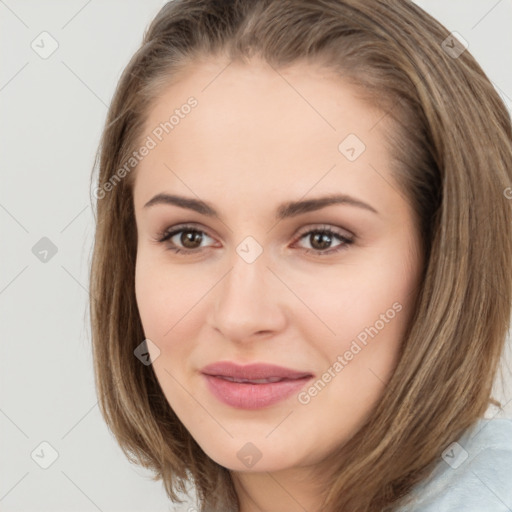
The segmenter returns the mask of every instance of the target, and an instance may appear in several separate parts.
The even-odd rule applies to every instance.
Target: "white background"
[[[162,511],[172,509],[160,482],[153,482],[145,471],[129,464],[105,426],[98,409],[94,387],[87,307],[88,295],[88,275],[94,223],[90,201],[90,173],[108,105],[121,72],[140,43],[144,30],[164,1],[107,0],[32,1],[0,0],[0,137],[1,143],[0,222],[1,229],[0,292],[0,511]],[[461,34],[511,110],[512,104],[512,0],[425,0],[418,3],[451,30]],[[48,469],[41,469],[30,456],[43,440],[51,444],[60,456]],[[42,59],[30,46],[43,30],[49,32],[60,46],[48,59]],[[32,253],[32,248],[42,237],[48,237],[59,251],[44,264]],[[506,382],[505,402],[512,398],[512,381]],[[512,401],[505,411],[512,418]]]

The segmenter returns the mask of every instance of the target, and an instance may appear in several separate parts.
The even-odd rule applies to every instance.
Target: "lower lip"
[[[232,382],[221,378],[209,375],[203,374],[206,379],[210,391],[222,402],[235,408],[248,409],[257,409],[269,406],[284,400],[293,394],[298,392],[312,377],[306,377],[298,379],[292,379],[271,383],[257,384]]]

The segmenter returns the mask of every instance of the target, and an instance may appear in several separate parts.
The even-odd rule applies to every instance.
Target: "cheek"
[[[200,292],[192,281],[175,269],[170,269],[168,265],[159,263],[153,258],[146,259],[138,256],[135,273],[135,291],[137,303],[145,337],[158,347],[156,350],[152,344],[148,345],[151,356],[153,369],[163,392],[173,409],[181,410],[181,403],[188,404],[188,397],[177,383],[182,380],[181,373],[187,368],[183,363],[189,359],[190,352],[194,346],[193,340],[198,322],[194,322],[194,317],[191,313],[200,296]],[[182,343],[186,338],[191,343]]]
[[[354,408],[362,404],[366,407],[376,399],[382,390],[383,384],[389,379],[396,364],[402,342],[413,312],[414,300],[417,291],[420,261],[407,259],[407,251],[397,253],[397,244],[390,244],[388,248],[380,246],[379,251],[369,251],[365,257],[338,267],[326,267],[313,275],[303,275],[301,281],[297,280],[297,295],[305,298],[310,310],[304,312],[302,323],[304,336],[315,343],[317,351],[322,354],[326,369],[331,368],[331,373],[336,375],[332,399],[340,403],[348,401]]]
[[[397,253],[391,250],[380,253],[379,261],[368,267],[368,278],[361,282],[362,293],[357,293],[349,305],[352,312],[344,317],[350,320],[350,329],[342,341],[347,358],[353,358],[347,373],[355,380],[371,378],[370,373],[382,384],[388,380],[396,364],[400,348],[413,314],[416,295],[418,290],[420,271],[420,260],[407,260],[408,251]]]
[[[164,324],[166,304],[172,291],[167,288],[164,282],[158,277],[162,275],[157,266],[146,264],[144,259],[138,255],[135,273],[135,292],[138,310],[146,337],[153,340],[159,338],[164,328]]]
[[[203,288],[197,280],[192,279],[189,272],[174,268],[155,258],[146,257],[145,250],[138,253],[135,274],[135,291],[137,304],[145,334],[149,338],[154,337],[156,341],[167,337],[200,299],[205,292]]]
[[[283,280],[290,284],[295,294],[304,305],[295,300],[297,312],[303,312],[301,323],[313,329],[325,339],[330,340],[339,348],[344,343],[358,337],[364,342],[366,329],[375,325],[378,331],[388,331],[400,332],[402,324],[407,323],[408,305],[414,297],[413,293],[416,287],[416,276],[394,256],[384,257],[382,250],[378,256],[359,260],[356,264],[350,264],[319,268],[313,272],[301,272],[294,275],[288,271]]]
[[[158,347],[158,351],[151,354],[154,370],[165,392],[171,392],[172,397],[176,395],[175,381],[167,374],[183,375],[191,370],[192,356],[198,349],[200,353],[205,347],[200,344],[201,332],[205,326],[205,319],[211,304],[211,293],[221,274],[217,271],[207,269],[200,272],[192,265],[171,265],[150,254],[141,251],[138,257],[135,272],[135,290],[137,305],[145,337],[150,340]]]

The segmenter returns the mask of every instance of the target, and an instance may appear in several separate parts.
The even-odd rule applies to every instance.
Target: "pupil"
[[[319,249],[323,249],[328,248],[331,242],[331,237],[328,233],[324,232],[314,233],[312,240],[315,242],[311,244],[315,248]]]
[[[195,242],[196,242],[200,245],[202,238],[202,234],[196,231],[187,231],[182,234],[181,238],[181,242],[185,248],[196,248]]]

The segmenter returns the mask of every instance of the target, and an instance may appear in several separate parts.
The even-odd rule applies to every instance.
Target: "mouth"
[[[269,406],[285,400],[298,391],[314,376],[309,372],[299,371],[275,365],[258,363],[244,366],[229,362],[218,362],[203,368],[201,372],[206,381],[208,389],[216,399],[229,406],[242,409],[258,409]]]
[[[231,382],[243,383],[260,384],[264,384],[278,382],[285,380],[292,380],[288,379],[279,377],[271,377],[264,379],[248,379],[238,378],[227,376],[215,375],[211,375]]]

